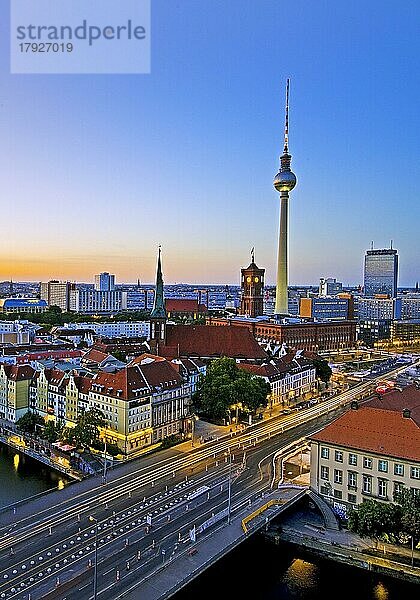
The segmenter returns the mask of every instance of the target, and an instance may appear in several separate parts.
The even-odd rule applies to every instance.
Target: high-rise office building
[[[386,295],[394,299],[397,295],[398,269],[398,255],[397,250],[391,248],[389,249],[380,249],[376,250],[372,249],[367,251],[365,256],[364,271],[364,296],[368,298],[372,298],[376,295]]]
[[[94,287],[96,291],[115,291],[115,275],[112,275],[107,272],[104,272],[94,276]]]
[[[40,287],[40,297],[47,302],[48,306],[58,306],[64,312],[69,311],[70,297],[70,291],[75,289],[75,284],[68,282],[61,282],[56,280],[52,280],[48,282],[41,282]]]

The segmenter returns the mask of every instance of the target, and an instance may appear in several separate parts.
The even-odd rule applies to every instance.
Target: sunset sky
[[[364,251],[371,246],[386,247],[392,238],[400,254],[400,285],[413,285],[420,279],[419,206],[420,195],[419,118],[420,77],[419,2],[407,0],[397,3],[386,0],[325,0],[320,2],[269,0],[152,0],[152,71],[150,75],[10,75],[7,35],[0,35],[0,279],[35,280],[50,278],[92,281],[95,273],[105,270],[116,274],[117,282],[153,281],[158,243],[162,244],[165,282],[239,283],[239,269],[249,263],[249,250],[255,245],[257,265],[266,268],[268,282],[274,283],[280,203],[272,185],[282,147],[285,79],[291,76],[290,152],[298,182],[290,201],[290,284],[317,283],[320,276],[333,276],[347,284],[361,283]],[[7,2],[0,3],[1,32],[6,33],[9,17]]]

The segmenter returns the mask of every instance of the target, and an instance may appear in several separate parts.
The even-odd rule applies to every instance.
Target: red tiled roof
[[[401,390],[399,389],[393,389],[368,402],[366,406],[385,410],[401,412],[405,409],[409,409],[411,418],[420,426],[420,389],[415,386],[417,385],[410,385]]]
[[[179,387],[183,382],[182,378],[172,364],[166,360],[162,361],[163,362],[158,361],[141,365],[138,365],[138,368],[151,388],[160,388],[169,389]]]
[[[319,432],[311,436],[312,440],[336,445],[346,448],[350,448],[382,455],[416,461],[420,461],[420,429],[416,422],[410,418],[403,417],[402,412],[373,408],[367,406],[356,410],[351,410]]]
[[[140,364],[144,361],[149,362],[153,360],[154,361],[162,361],[166,360],[165,358],[148,353],[144,353],[140,355],[133,358],[129,364],[132,365]]]
[[[94,393],[101,393],[108,396],[122,398],[126,400],[135,399],[140,399],[146,394],[159,389],[171,389],[178,387],[182,384],[182,378],[167,360],[159,360],[141,365],[132,365],[115,373],[106,373],[102,372],[96,375],[91,381],[91,388]]]
[[[248,329],[230,326],[222,327],[207,325],[167,325],[166,346],[159,345],[159,354],[167,358],[186,357],[216,358],[221,356],[254,360],[267,358],[266,354]]]
[[[82,359],[83,362],[90,362],[99,364],[111,356],[111,355],[103,352],[94,348],[90,348],[84,355]]]
[[[190,299],[183,299],[174,298],[170,299],[165,299],[165,307],[167,312],[175,312],[196,313],[198,312],[203,313],[207,312],[207,307],[203,303],[198,304],[198,300]]]
[[[3,365],[4,367],[5,373],[8,378],[15,381],[19,381],[32,379],[33,375],[35,371],[31,366],[27,365]]]

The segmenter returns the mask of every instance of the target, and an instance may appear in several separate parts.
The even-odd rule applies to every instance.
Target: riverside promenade
[[[368,538],[363,538],[345,529],[333,529],[325,527],[323,519],[313,511],[302,509],[283,516],[280,522],[270,525],[270,530],[265,533],[266,538],[277,544],[284,542],[292,544],[309,553],[319,557],[410,582],[411,583],[420,584],[420,551],[402,546],[380,542],[376,543]]]

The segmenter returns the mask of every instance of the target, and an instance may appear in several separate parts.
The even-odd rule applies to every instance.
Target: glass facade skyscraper
[[[398,263],[398,257],[397,250],[391,249],[370,250],[366,251],[364,269],[364,297],[373,298],[376,294],[387,295],[392,298],[397,297]]]

